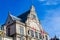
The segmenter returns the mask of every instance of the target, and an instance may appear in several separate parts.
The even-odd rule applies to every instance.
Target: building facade
[[[4,33],[4,35],[2,36],[7,37],[5,36],[10,37],[13,39],[11,40],[49,40],[49,38],[48,33],[44,31],[39,20],[38,19],[37,15],[36,14],[34,6],[32,5],[30,9],[22,14],[16,17],[17,16],[14,16],[9,13],[6,21],[2,28],[2,29]],[[8,39],[7,38],[7,40],[8,40]]]

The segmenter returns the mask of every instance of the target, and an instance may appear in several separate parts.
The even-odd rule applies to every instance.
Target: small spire
[[[35,7],[32,5],[31,7],[31,11],[35,11]]]
[[[11,16],[11,12],[9,10],[8,12],[8,16]]]

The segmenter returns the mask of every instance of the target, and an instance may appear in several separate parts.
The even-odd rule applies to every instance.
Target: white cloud
[[[41,20],[42,24],[46,31],[47,30],[48,31],[50,35],[54,35],[57,34],[55,35],[60,36],[60,8],[57,8],[53,10],[46,10],[46,14],[47,13],[44,18],[44,20]]]
[[[55,2],[48,2],[48,1],[44,4],[47,5],[57,5],[59,3]]]
[[[44,2],[43,5],[56,5],[60,3],[60,0],[39,0],[40,2]],[[44,1],[45,1],[45,2]]]
[[[46,11],[46,15],[44,16],[44,19],[41,20],[41,22],[43,27],[49,33],[50,36],[54,36],[54,35],[57,35],[59,37],[60,36],[60,7],[58,8],[57,6],[55,9],[45,10]],[[40,2],[42,2],[42,5],[57,5],[60,4],[60,0],[40,0]],[[45,1],[45,2],[44,1]],[[43,3],[44,2],[44,3]]]
[[[60,35],[59,38],[60,40]]]

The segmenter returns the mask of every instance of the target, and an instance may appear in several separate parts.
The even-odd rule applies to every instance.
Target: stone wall
[[[0,36],[0,40],[13,40],[13,38],[9,37],[4,37]]]

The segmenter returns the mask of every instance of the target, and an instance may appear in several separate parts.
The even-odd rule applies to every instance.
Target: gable
[[[18,16],[18,18],[21,18],[23,23],[25,23],[28,19],[29,18],[38,20],[36,19],[38,19],[36,14],[34,6],[32,5],[29,10]]]
[[[9,25],[9,24],[13,23],[13,22],[12,18],[8,15],[5,25]]]
[[[31,26],[29,27],[34,26],[34,28],[39,30],[43,30],[39,20],[38,21],[37,12],[36,14],[34,6],[32,6],[30,11],[30,15],[29,13],[26,23],[28,27],[29,25]],[[31,23],[31,21],[32,21],[32,22]],[[33,24],[33,22],[34,22],[34,23]],[[29,23],[30,23],[31,24],[29,24]]]

